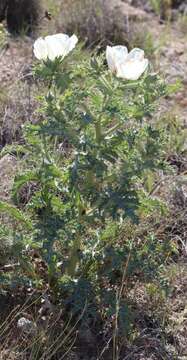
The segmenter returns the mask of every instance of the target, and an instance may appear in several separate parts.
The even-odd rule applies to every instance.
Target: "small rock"
[[[36,334],[36,329],[37,331],[36,324],[34,322],[29,320],[24,317],[23,317],[19,319],[17,323],[17,326],[23,333],[28,334],[32,334],[32,335]]]

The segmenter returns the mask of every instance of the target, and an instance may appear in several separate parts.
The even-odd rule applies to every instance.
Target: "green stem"
[[[47,144],[47,140],[45,135],[42,135],[42,137],[43,147],[46,159],[50,162],[51,162],[50,156],[49,156]]]
[[[115,131],[122,126],[120,125],[122,124],[117,124],[115,125],[107,131],[105,132],[105,136],[107,136],[114,132]]]
[[[78,233],[77,237],[74,242],[73,247],[70,253],[70,258],[69,263],[67,269],[67,274],[72,277],[74,277],[76,272],[77,265],[79,261],[79,256],[78,252],[80,248],[81,242],[79,234]]]
[[[95,125],[96,139],[97,143],[100,144],[102,139],[101,125],[100,120],[96,122]]]

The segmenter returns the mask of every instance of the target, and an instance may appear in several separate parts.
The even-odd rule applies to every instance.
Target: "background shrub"
[[[32,33],[35,29],[38,23],[39,17],[41,14],[40,1],[38,0],[2,0],[0,6],[0,17],[1,21],[5,19],[6,19],[8,28],[9,31],[14,34],[26,33],[28,34]]]

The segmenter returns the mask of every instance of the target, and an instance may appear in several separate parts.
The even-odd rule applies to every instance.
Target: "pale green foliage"
[[[156,13],[158,15],[160,15],[161,11],[161,0],[149,0],[151,5],[153,9]]]
[[[165,19],[169,19],[168,20],[171,18],[171,14],[172,0],[149,0],[152,7],[156,14]]]
[[[63,60],[59,59],[36,66],[34,75],[41,81],[41,89],[46,89],[46,93],[40,96],[41,108],[41,121],[35,125],[27,124],[24,129],[25,143],[21,150],[25,153],[25,172],[16,176],[13,191],[13,200],[18,207],[22,207],[23,217],[21,210],[16,212],[14,207],[10,208],[11,214],[27,224],[32,220],[32,229],[22,231],[24,242],[38,249],[48,268],[48,283],[56,298],[64,301],[74,313],[79,313],[87,303],[87,313],[94,317],[98,311],[103,317],[112,315],[115,311],[116,294],[113,285],[118,285],[126,263],[128,279],[132,279],[141,272],[143,281],[151,280],[159,273],[169,246],[159,244],[153,234],[148,234],[145,242],[136,243],[129,234],[125,237],[128,222],[138,224],[140,218],[149,215],[154,209],[162,215],[164,206],[156,199],[150,195],[154,184],[154,174],[159,169],[164,170],[164,147],[167,140],[167,134],[162,126],[155,124],[153,114],[159,98],[168,92],[166,86],[158,75],[147,73],[137,81],[125,81],[118,79],[109,72],[103,56],[89,58],[78,50]],[[126,332],[129,325],[125,314],[131,311],[123,299],[120,310],[121,322]],[[41,285],[42,279],[35,278],[35,272],[31,269],[28,275],[35,285]],[[27,187],[31,189],[24,204],[21,197],[23,189],[27,192]],[[26,256],[21,255],[22,265],[27,261]]]

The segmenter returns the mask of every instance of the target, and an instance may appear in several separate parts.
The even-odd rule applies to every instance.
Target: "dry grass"
[[[9,304],[11,311],[6,318],[1,324],[0,329],[0,335],[1,339],[0,344],[0,360],[48,360],[57,359],[72,360],[72,349],[77,339],[77,328],[84,314],[85,308],[83,311],[75,322],[71,321],[71,317],[66,319],[62,318],[62,310],[52,305],[49,300],[48,296],[45,292],[41,294],[33,292],[30,296],[24,296],[28,299],[21,298],[18,306]],[[18,320],[23,317],[31,322],[33,327],[30,332],[17,328]]]
[[[106,44],[113,43],[129,43],[129,38],[130,32],[132,37],[134,19],[140,24],[142,14],[140,9],[140,19],[136,16],[129,16],[128,12],[126,15],[120,6],[120,1],[116,0],[67,0],[63,2],[57,0],[55,4],[49,0],[45,0],[46,6],[52,14],[52,19],[51,24],[47,25],[47,29],[43,26],[46,31],[51,30],[54,26],[59,32],[72,33],[76,33],[86,46],[93,47],[97,45],[104,48]],[[121,2],[122,6],[125,3]]]
[[[111,18],[107,4],[106,0],[95,0],[94,2],[90,0],[68,0],[62,3],[59,7],[59,12],[60,16],[55,14],[52,7],[48,7],[52,9],[52,13],[54,13],[57,31],[62,31],[68,33],[77,33],[87,46],[93,46],[103,42],[107,39],[108,40],[113,41],[117,39],[119,41],[121,37],[121,31],[116,27],[115,29],[114,19]]]
[[[1,128],[0,133],[0,146],[13,143],[11,141],[20,141],[22,131],[21,128],[22,124],[27,121],[33,121],[35,116],[34,111],[36,107],[36,101],[34,97],[36,93],[36,87],[33,87],[30,81],[29,74],[31,73],[32,53],[32,40],[27,38],[14,40],[10,36],[7,40],[9,45],[4,49],[0,55],[0,100],[1,98],[0,107],[0,124]]]

